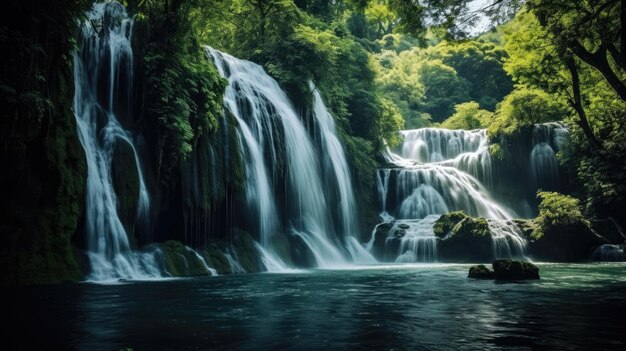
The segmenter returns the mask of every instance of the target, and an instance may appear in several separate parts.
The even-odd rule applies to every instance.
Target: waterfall
[[[396,221],[390,231],[391,235],[397,235],[398,231],[402,231],[402,236],[396,262],[400,263],[417,262],[432,262],[437,260],[436,239],[433,228],[436,221],[439,217],[438,215],[431,215],[419,220],[400,220]]]
[[[238,136],[244,157],[246,181],[246,197],[248,204],[258,223],[260,242],[265,260],[272,263],[268,267],[285,267],[274,245],[273,236],[281,229],[301,238],[313,255],[319,267],[330,267],[356,261],[375,261],[354,238],[358,235],[354,194],[344,151],[337,136],[333,119],[314,85],[309,83],[314,97],[313,114],[316,129],[320,134],[320,146],[314,142],[288,97],[275,81],[257,64],[237,58],[209,47],[205,47],[208,58],[214,63],[220,75],[229,81],[224,98],[224,108],[234,116],[238,124]],[[332,214],[335,208],[339,209],[339,224],[334,220]],[[324,179],[332,179],[332,188],[337,190],[335,196]],[[285,199],[283,204],[278,198]],[[283,221],[286,228],[281,228]]]
[[[436,238],[433,231],[434,222],[442,215],[454,211],[463,210],[467,215],[487,218],[491,234],[493,258],[508,257],[524,257],[526,242],[516,224],[510,220],[516,215],[493,198],[489,191],[492,180],[492,162],[489,152],[489,146],[486,130],[449,130],[438,128],[423,128],[415,130],[401,131],[403,142],[396,152],[388,149],[384,155],[388,163],[396,167],[378,170],[377,175],[378,192],[383,206],[381,216],[390,215],[397,219],[389,233],[388,241],[401,238],[396,262],[436,261]],[[370,244],[374,241],[374,231]]]
[[[138,279],[161,276],[154,254],[133,252],[130,247],[128,235],[117,212],[118,202],[112,179],[112,168],[114,151],[117,145],[127,145],[133,153],[139,185],[137,216],[138,221],[147,220],[150,202],[139,159],[131,134],[121,126],[116,116],[118,111],[130,111],[130,94],[133,77],[133,55],[131,47],[131,38],[133,22],[122,5],[115,2],[94,4],[82,26],[82,32],[74,58],[74,79],[75,85],[74,108],[79,138],[85,152],[88,168],[85,217],[86,223],[87,248],[92,270],[89,278],[93,280],[126,279]],[[107,91],[101,91],[104,86]]]
[[[532,132],[533,148],[530,155],[530,162],[531,178],[536,189],[549,190],[558,190],[559,180],[558,161],[556,157],[556,153],[563,148],[568,136],[568,130],[560,123],[544,123],[535,125]]]

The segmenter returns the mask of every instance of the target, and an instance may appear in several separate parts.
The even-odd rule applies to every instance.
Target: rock
[[[530,240],[533,232],[537,227],[537,225],[534,220],[530,219],[514,219],[513,221],[518,227],[524,236],[527,240]]]
[[[408,224],[404,223],[400,223],[399,225],[398,223],[398,228],[403,229],[408,229],[411,227]]]
[[[202,251],[202,255],[207,263],[208,266],[215,269],[219,274],[230,274],[232,273],[230,265],[226,257],[223,252],[219,249],[217,245],[213,244],[210,247]]]
[[[498,260],[494,260],[492,264],[496,280],[533,280],[540,279],[539,274],[539,268],[533,264],[529,262],[517,261],[505,259]]]
[[[308,246],[302,238],[298,235],[288,235],[286,237],[288,241],[288,246],[285,250],[285,257],[290,257],[292,262],[294,266],[302,268],[312,267],[316,266],[316,260],[314,255]]]
[[[481,279],[494,279],[495,277],[495,273],[485,265],[476,265],[471,267],[470,267],[469,271],[468,278]]]
[[[457,211],[455,212],[451,212],[443,215],[436,221],[433,229],[435,234],[438,238],[442,238],[446,237],[455,226],[464,219],[469,217],[462,211]]]
[[[556,262],[581,262],[588,261],[596,249],[601,245],[609,243],[605,239],[597,235],[586,222],[580,221],[575,223],[566,225],[558,225],[543,229],[543,235],[537,238],[533,232],[534,237],[529,246],[529,252],[532,257],[538,260]]]
[[[377,225],[374,230],[374,242],[372,248],[372,253],[377,260],[381,261],[385,260],[386,242],[389,232],[393,226],[394,222],[384,222]]]
[[[626,262],[626,245],[604,244],[597,248],[592,255],[591,259],[592,261],[607,262]]]
[[[233,239],[232,242],[237,255],[238,261],[246,273],[261,272],[264,268],[259,251],[258,250],[251,235],[247,232],[236,228],[231,229],[231,235]]]
[[[190,276],[209,275],[211,274],[206,268],[204,264],[192,249],[182,244],[181,242],[171,240],[163,243],[149,244],[143,251],[150,251],[159,250],[162,255],[159,255],[164,269],[171,275],[175,277],[182,276]]]
[[[493,258],[493,251],[491,235],[487,221],[483,218],[476,218],[468,217],[463,214],[464,218],[454,226],[446,236],[438,241],[438,257],[440,261],[457,262],[490,262]]]

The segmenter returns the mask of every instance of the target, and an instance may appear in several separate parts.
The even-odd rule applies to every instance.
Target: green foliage
[[[381,89],[399,108],[409,129],[427,126],[431,120],[438,122],[443,121],[454,113],[455,105],[473,100],[479,103],[481,109],[492,111],[497,103],[512,90],[512,82],[503,69],[503,63],[508,56],[504,50],[493,44],[474,41],[455,43],[444,41],[424,49],[415,46],[409,50],[396,48],[398,38],[388,35],[381,40],[381,45],[397,51],[385,50],[375,56],[380,64],[378,78]]]
[[[554,192],[543,192],[539,191],[537,196],[541,199],[539,207],[539,215],[535,220],[538,226],[531,236],[535,239],[539,239],[551,228],[559,226],[563,226],[574,225],[585,221],[581,212],[580,201],[574,197]]]
[[[449,129],[464,129],[468,130],[484,128],[489,125],[493,117],[493,113],[486,110],[480,109],[479,103],[473,102],[463,103],[455,106],[455,113],[441,124],[441,127]]]
[[[397,131],[403,128],[404,120],[398,108],[388,99],[383,98],[381,99],[382,113],[378,123],[378,127],[381,136],[387,143],[388,147],[397,147],[402,141],[400,135]]]
[[[435,235],[439,238],[443,238],[447,236],[457,224],[463,220],[469,217],[462,211],[454,211],[443,215],[436,221],[433,228]]]
[[[488,130],[490,136],[494,136],[501,133],[506,134],[511,134],[523,127],[546,122],[562,120],[568,113],[566,106],[558,100],[541,90],[535,89],[518,88],[510,94],[499,104],[495,114],[495,118]]]
[[[513,87],[511,78],[506,74],[503,68],[503,63],[508,57],[506,51],[494,44],[475,41],[467,41],[458,43],[444,42],[436,47],[433,54],[436,57],[440,57],[445,64],[455,69],[459,77],[467,81],[469,85],[468,91],[470,98],[479,103],[481,108],[491,111],[495,109],[497,102],[501,101],[503,97],[510,93]]]
[[[163,15],[157,12],[150,15],[150,22],[157,33],[170,32],[168,36],[152,36],[145,50],[144,61],[146,76],[145,92],[146,98],[146,110],[156,127],[158,144],[156,152],[157,158],[157,173],[160,181],[167,182],[171,171],[191,154],[195,141],[202,135],[214,133],[218,126],[217,120],[221,114],[222,98],[226,83],[219,75],[214,67],[206,63],[203,50],[198,44],[189,26],[184,24],[181,13]]]
[[[425,88],[425,101],[423,105],[424,111],[432,116],[434,121],[441,121],[453,114],[455,104],[469,100],[469,87],[466,81],[461,79],[453,68],[445,64],[439,59],[427,61],[417,66],[417,74]]]
[[[0,41],[4,53],[0,73],[0,103],[3,107],[0,122],[0,161],[3,165],[0,180],[3,190],[3,200],[0,206],[0,230],[4,241],[0,248],[0,284],[36,284],[78,280],[82,276],[72,245],[73,236],[78,232],[78,224],[83,210],[86,175],[85,157],[76,132],[77,127],[72,109],[73,90],[72,77],[72,54],[76,43],[75,38],[79,31],[78,22],[89,4],[83,1],[46,2],[27,0],[5,3],[1,14]]]
[[[570,128],[570,144],[561,154],[562,164],[578,179],[577,193],[584,202],[586,211],[589,215],[623,217],[617,209],[623,208],[626,195],[624,172],[626,165],[626,152],[622,141],[626,132],[626,104],[618,92],[620,83],[626,77],[614,55],[601,51],[617,44],[619,26],[617,22],[616,3],[611,1],[583,2],[567,2],[558,0],[530,1],[527,10],[519,13],[505,29],[505,47],[510,55],[504,67],[518,83],[547,92],[552,100],[565,101],[577,112],[564,115],[564,120]],[[598,60],[603,61],[602,56],[607,59],[609,65],[601,65],[601,69],[597,67]],[[594,52],[594,61],[585,56],[585,51]],[[578,77],[578,91],[574,89],[574,72]],[[606,78],[611,76],[611,71],[615,77],[612,85]],[[582,129],[588,123],[588,130]]]

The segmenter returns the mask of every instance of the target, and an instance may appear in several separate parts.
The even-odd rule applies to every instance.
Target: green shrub
[[[533,239],[538,239],[542,237],[554,227],[570,226],[586,222],[582,214],[579,200],[571,196],[566,195],[554,192],[544,192],[540,191],[537,196],[542,200],[539,206],[539,214],[535,221],[538,225],[532,235]]]

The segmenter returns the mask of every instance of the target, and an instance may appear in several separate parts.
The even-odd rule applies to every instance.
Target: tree
[[[571,63],[576,61],[569,60],[568,56],[572,54],[584,62],[600,72],[621,99],[626,101],[626,88],[624,70],[626,66],[626,1],[620,0],[571,1],[563,0],[532,0],[528,2],[528,9],[535,14],[544,29],[562,56]]]
[[[455,113],[441,124],[441,127],[449,129],[463,129],[470,130],[484,128],[490,124],[493,116],[492,112],[480,108],[479,103],[472,101],[465,103],[459,104],[455,106]]]
[[[469,85],[466,81],[459,77],[455,70],[438,59],[421,63],[415,68],[421,82],[425,88],[425,101],[423,105],[423,110],[431,115],[434,121],[442,121],[454,112],[454,106],[458,103],[469,101]]]
[[[562,101],[560,101],[542,90],[519,87],[510,94],[499,104],[495,113],[495,118],[489,129],[489,135],[495,135],[500,133],[509,134],[525,126],[531,126],[541,123],[563,120],[568,114],[567,108]]]

